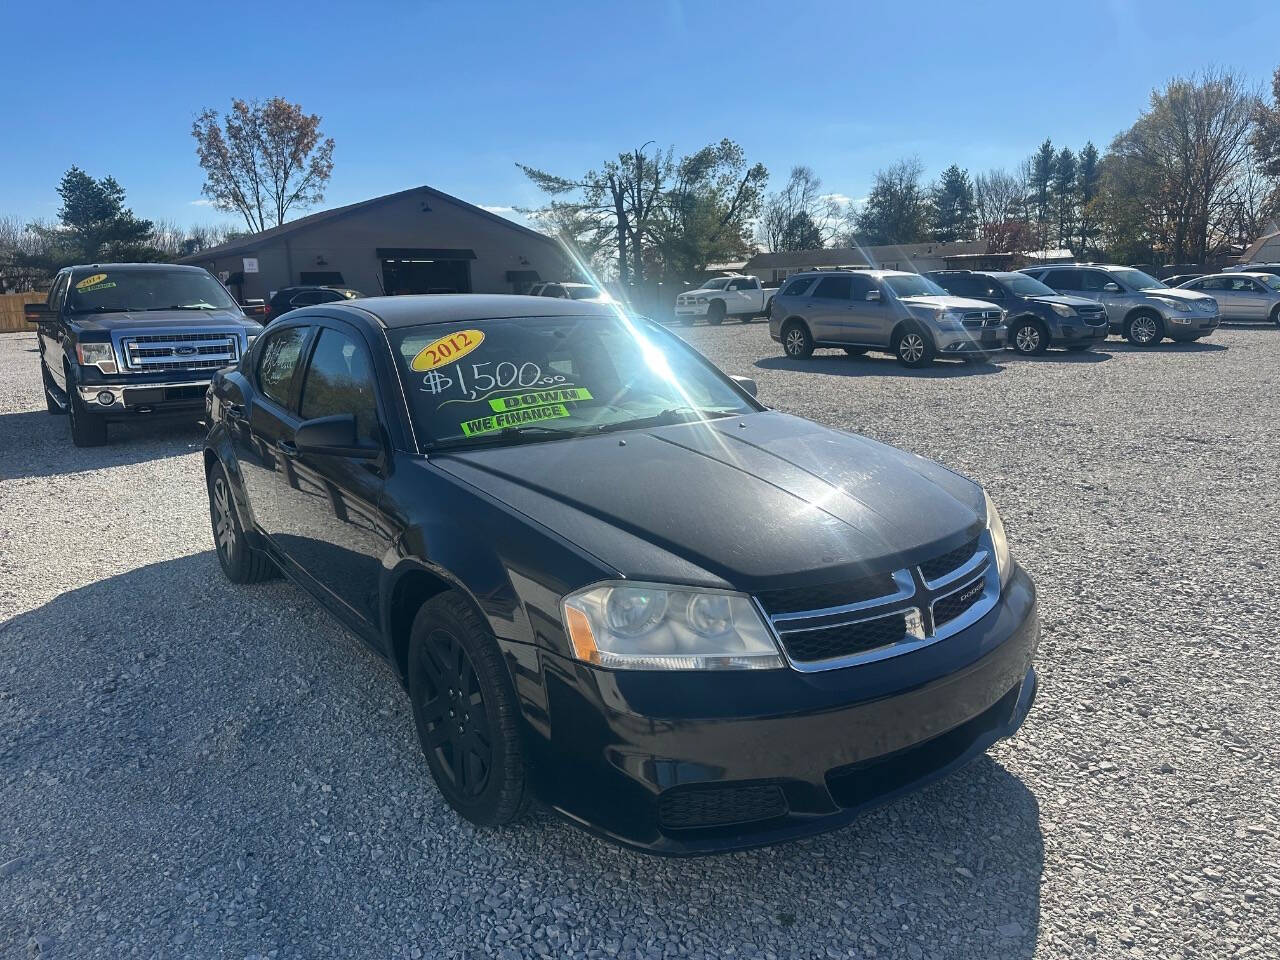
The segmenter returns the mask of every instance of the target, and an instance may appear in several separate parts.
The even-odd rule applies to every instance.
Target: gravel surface
[[[390,669],[290,584],[232,588],[212,554],[196,426],[114,429],[112,445],[95,451],[72,448],[64,421],[44,413],[32,336],[0,336],[0,956],[116,957],[906,957],[1277,957],[1280,943],[1280,658],[1275,641],[1280,503],[1280,330],[1222,329],[1211,343],[1138,352],[1114,340],[1100,353],[906,372],[888,358],[785,360],[758,323],[693,329],[684,335],[728,372],[756,376],[763,402],[930,456],[985,483],[1000,504],[1015,552],[1038,580],[1045,631],[1039,658],[1043,692],[1022,734],[942,783],[877,811],[835,834],[770,849],[691,861],[654,859],[608,846],[540,812],[520,828],[482,832],[460,821],[438,797],[420,755],[406,699]]]

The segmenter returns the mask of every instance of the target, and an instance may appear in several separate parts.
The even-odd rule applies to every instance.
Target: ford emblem
[[[194,356],[197,352],[197,348],[190,346],[182,346],[174,349],[174,354],[178,356]]]

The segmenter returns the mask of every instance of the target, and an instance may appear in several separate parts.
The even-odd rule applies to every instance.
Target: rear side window
[[[817,298],[836,299],[846,300],[851,299],[851,278],[847,276],[834,276],[821,279],[812,295]]]
[[[1040,278],[1045,284],[1057,290],[1078,290],[1083,289],[1079,270],[1071,269],[1067,270],[1052,270]]]
[[[779,295],[783,296],[801,296],[813,282],[813,278],[807,277],[794,279],[787,283]]]
[[[305,327],[292,327],[272,333],[266,334],[267,340],[263,343],[257,372],[259,386],[264,395],[281,406],[288,408],[292,397],[292,389],[302,350],[309,328]]]
[[[358,437],[374,440],[378,438],[376,397],[372,367],[367,350],[362,344],[338,330],[327,328],[320,331],[317,345],[312,355],[303,384],[299,415],[305,420],[341,414],[352,414],[356,417]]]

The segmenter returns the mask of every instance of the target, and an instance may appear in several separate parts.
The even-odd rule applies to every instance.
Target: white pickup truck
[[[732,275],[709,280],[697,289],[680,294],[677,298],[675,308],[675,318],[684,325],[691,325],[697,317],[705,317],[709,324],[718,325],[727,317],[737,317],[748,323],[753,317],[767,315],[769,303],[777,290],[764,287],[759,278],[752,276]]]

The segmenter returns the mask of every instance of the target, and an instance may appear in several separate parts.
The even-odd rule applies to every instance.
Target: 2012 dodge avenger
[[[704,853],[776,842],[841,826],[866,808],[952,771],[1022,725],[1037,690],[1032,662],[1039,632],[1034,583],[1010,555],[999,513],[979,485],[917,456],[761,406],[750,381],[725,376],[676,336],[613,305],[542,298],[463,295],[364,299],[306,307],[275,321],[235,367],[219,372],[210,388],[206,470],[216,555],[230,580],[245,584],[282,573],[301,585],[392,664],[407,690],[427,763],[442,795],[465,818],[485,826],[514,822],[535,796],[578,825],[613,841],[660,854]]]

